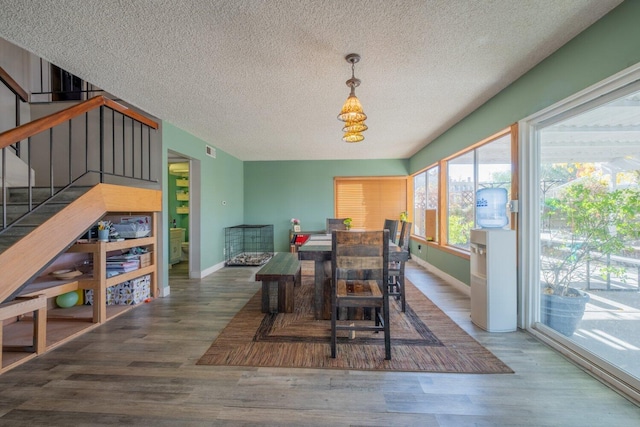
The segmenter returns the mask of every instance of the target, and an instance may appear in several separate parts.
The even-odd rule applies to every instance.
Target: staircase
[[[161,201],[161,191],[108,184],[99,184],[88,189],[74,201],[67,203],[58,211],[6,249],[0,255],[0,270],[3,274],[0,278],[0,302],[11,301],[21,289],[30,283],[61,254],[65,252],[91,227],[108,213],[155,212],[160,211]],[[30,213],[24,220],[34,213]],[[5,239],[0,236],[0,241]]]
[[[89,190],[90,187],[82,186],[65,189],[55,189],[56,193],[51,199],[51,189],[39,187],[31,188],[31,205],[38,205],[35,209],[30,211],[29,188],[23,187],[10,187],[7,193],[6,214],[7,222],[13,225],[0,234],[0,254],[53,216]],[[0,215],[4,214],[3,206],[0,206]]]
[[[159,128],[156,122],[104,96],[97,96],[49,115],[21,125],[17,114],[16,127],[0,133],[0,273],[0,305],[13,299],[20,289],[30,283],[61,254],[108,212],[158,211],[160,191],[147,189],[158,187],[155,177],[160,175],[159,167],[152,164],[153,154],[151,131]],[[15,81],[0,68],[0,80],[16,95],[16,105],[28,99],[23,89],[16,86]]]

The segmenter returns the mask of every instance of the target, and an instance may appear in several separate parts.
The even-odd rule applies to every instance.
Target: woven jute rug
[[[340,331],[336,359],[330,358],[330,320],[314,320],[312,305],[313,285],[308,283],[295,288],[295,313],[261,314],[261,289],[257,292],[224,329],[196,364],[201,365],[215,365],[269,367],[324,368],[362,370],[437,372],[460,373],[513,373],[511,369],[465,332],[407,280],[407,308],[405,313],[401,313],[398,301],[392,300],[390,313],[391,325],[392,360],[384,360],[383,333],[356,332],[355,337],[349,336],[349,331]]]

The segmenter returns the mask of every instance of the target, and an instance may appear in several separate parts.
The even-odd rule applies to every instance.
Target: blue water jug
[[[486,188],[476,191],[476,219],[477,225],[483,228],[502,228],[508,224],[508,218],[506,209],[508,192],[503,188]]]

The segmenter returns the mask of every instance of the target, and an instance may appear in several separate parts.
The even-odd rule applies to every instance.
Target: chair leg
[[[331,313],[331,357],[336,359],[336,350],[337,336],[336,332],[337,320],[337,313],[338,309],[335,307],[335,300],[333,303]],[[334,300],[336,299],[334,295]]]
[[[391,353],[390,330],[390,326],[389,305],[389,301],[387,296],[383,301],[383,323],[384,331],[385,353],[385,360],[391,360]]]
[[[400,265],[400,272],[398,277],[397,278],[398,288],[400,292],[401,302],[401,311],[404,313],[406,309],[405,285],[405,264],[403,261]]]

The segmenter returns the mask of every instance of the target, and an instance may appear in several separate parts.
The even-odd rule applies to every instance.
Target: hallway
[[[201,426],[206,425],[381,425],[458,426],[465,425],[578,426],[615,425],[619,427],[640,425],[640,408],[617,394],[526,333],[489,334],[473,326],[469,319],[469,299],[410,261],[406,270],[409,279],[468,332],[515,370],[515,374],[487,375],[367,372],[355,371],[195,366],[196,362],[227,323],[261,285],[252,279],[257,268],[232,267],[220,270],[204,279],[171,278],[171,296],[140,306],[67,344],[0,376],[0,426],[79,425]]]

